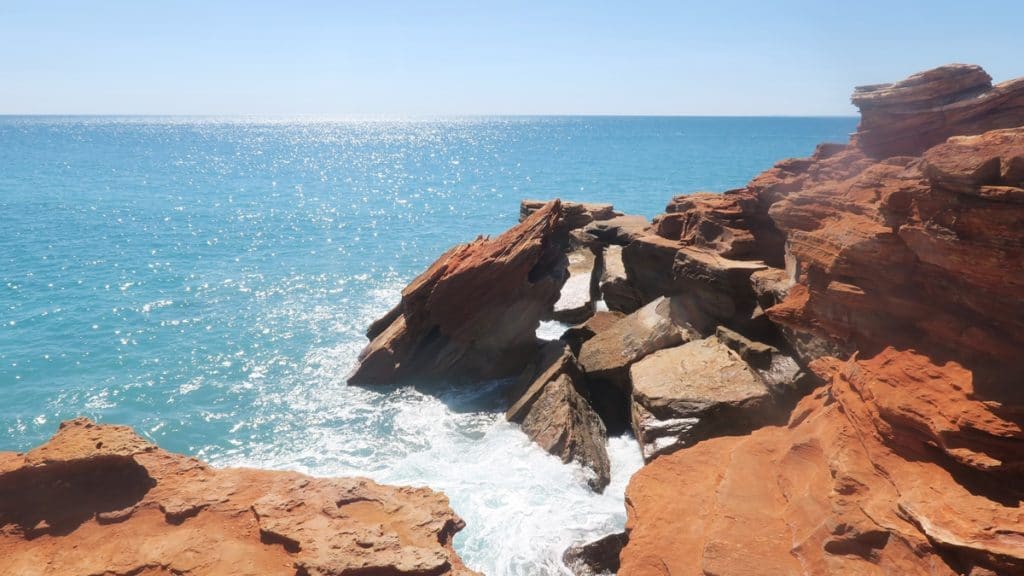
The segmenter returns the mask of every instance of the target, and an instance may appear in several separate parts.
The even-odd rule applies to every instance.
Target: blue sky
[[[0,113],[433,115],[438,114],[544,114],[843,115],[856,113],[847,100],[854,85],[895,80],[919,70],[954,61],[982,64],[997,81],[1024,75],[1021,40],[1024,0],[834,2],[830,0],[734,1],[450,1],[446,0],[349,2],[113,1],[0,1]]]

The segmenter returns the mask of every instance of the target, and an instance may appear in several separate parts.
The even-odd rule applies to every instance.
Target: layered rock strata
[[[654,460],[634,477],[627,492],[629,542],[622,552],[620,574],[968,574],[975,576],[1024,574],[1024,517],[1021,512],[1024,441],[1024,363],[1019,354],[1024,336],[1024,113],[1024,80],[993,86],[981,68],[957,65],[925,72],[895,84],[859,88],[852,99],[862,110],[862,123],[848,145],[820,145],[811,158],[782,161],[744,187],[721,195],[676,198],[641,250],[625,250],[627,270],[651,291],[678,290],[679,272],[670,269],[668,252],[693,247],[760,266],[748,276],[752,293],[731,293],[753,308],[750,326],[732,318],[715,332],[752,367],[794,375],[809,364],[826,384],[798,403],[786,426],[766,426],[746,435],[711,438]],[[746,343],[765,318],[777,332],[772,342]]]
[[[52,440],[24,454],[0,453],[0,575],[94,576],[99,575],[217,574],[221,576],[366,574],[385,575],[471,575],[451,548],[453,535],[464,526],[443,495],[427,489],[387,487],[362,478],[315,479],[298,473],[244,469],[214,469],[194,459],[160,450],[126,427],[100,425],[81,419],[63,423]]]
[[[541,319],[549,316],[567,276],[567,259],[556,239],[556,232],[563,223],[562,205],[557,199],[534,211],[521,223],[495,238],[481,238],[448,251],[403,290],[401,302],[391,311],[372,325],[366,334],[372,340],[359,355],[359,363],[348,379],[351,384],[382,384],[415,378],[426,379],[442,377],[476,380],[514,376],[536,355],[535,331]]]

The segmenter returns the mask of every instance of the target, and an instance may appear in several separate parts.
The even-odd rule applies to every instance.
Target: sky
[[[1024,0],[839,1],[827,0],[524,1],[446,0],[398,1],[95,1],[0,0],[0,114],[450,115],[505,114],[766,115],[854,115],[849,96],[855,85],[892,81],[950,61],[982,64],[997,82],[1024,75],[1024,48],[1021,44]]]

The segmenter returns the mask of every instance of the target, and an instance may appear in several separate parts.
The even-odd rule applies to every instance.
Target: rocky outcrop
[[[1020,509],[1022,434],[1019,418],[995,405],[972,398],[979,392],[969,371],[954,363],[937,365],[919,354],[888,349],[871,360],[821,365],[820,369],[833,374],[830,385],[799,403],[787,426],[762,428],[747,436],[715,438],[653,461],[633,477],[627,495],[629,543],[622,553],[620,574],[904,574],[909,575],[1020,574],[1024,569],[1024,514]]]
[[[318,479],[295,473],[246,469],[213,469],[194,459],[160,450],[125,427],[100,425],[81,419],[65,422],[49,442],[25,454],[0,453],[0,576],[49,575],[57,576],[190,574],[311,576],[333,574],[424,575],[472,574],[452,551],[452,537],[463,525],[444,496],[428,489],[387,487],[361,478]]]
[[[577,576],[587,576],[614,575],[619,569],[619,555],[628,539],[624,531],[607,535],[592,542],[576,545],[567,549],[563,556],[563,563]]]
[[[433,378],[442,377],[476,379],[505,377],[518,374],[536,353],[535,332],[541,318],[548,315],[566,279],[567,260],[555,238],[556,231],[562,223],[562,204],[556,200],[535,211],[521,223],[495,238],[483,238],[451,249],[405,288],[398,306],[371,326],[367,334],[371,341],[359,356],[359,364],[349,377],[349,382],[357,384],[382,384],[410,378]]]
[[[1024,338],[1024,117],[1020,96],[1022,79],[992,87],[987,75],[975,67],[953,66],[922,73],[900,83],[858,89],[853,101],[863,110],[861,126],[849,145],[820,145],[811,158],[784,161],[718,200],[699,197],[654,220],[659,239],[637,247],[636,274],[644,285],[683,294],[678,273],[665,273],[669,253],[695,247],[720,257],[761,266],[747,275],[751,292],[725,291],[753,310],[750,320],[770,319],[777,333],[753,338],[757,323],[717,328],[717,334],[766,384],[777,373],[786,384],[771,389],[803,391],[799,375],[808,364],[826,384],[798,403],[786,426],[764,426],[747,435],[710,438],[657,458],[634,477],[627,492],[629,542],[622,553],[620,574],[1000,574],[1024,574],[1024,517],[1021,512],[1024,441],[1024,363],[1019,354]],[[643,377],[655,381],[669,370],[662,367]]]
[[[770,422],[774,407],[770,390],[739,354],[727,347],[715,335],[706,339],[691,341],[680,346],[656,351],[631,366],[630,373],[632,386],[631,418],[632,426],[647,461],[716,435],[743,433]]]
[[[916,155],[954,135],[973,135],[996,129],[1019,126],[1024,112],[1024,79],[1016,79],[993,86],[991,77],[978,65],[952,64],[917,74],[897,83],[863,86],[856,88],[851,101],[861,110],[861,122],[854,140],[860,149],[875,157]]]
[[[606,447],[606,431],[605,426],[584,395],[587,391],[580,384],[583,378],[573,356],[564,343],[554,341],[546,343],[537,361],[526,368],[513,389],[510,406],[506,414],[508,420],[519,424],[528,436],[548,452],[561,458],[563,462],[575,461],[591,471],[592,475],[588,479],[588,485],[597,492],[603,491],[610,481],[610,464]]]
[[[582,231],[600,243],[611,245],[625,246],[640,236],[645,235],[650,224],[645,217],[636,215],[621,215],[605,220],[596,219],[584,227]]]

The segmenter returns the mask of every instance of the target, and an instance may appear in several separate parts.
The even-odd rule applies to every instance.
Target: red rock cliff
[[[1024,386],[1024,138],[1024,79],[996,85],[979,67],[955,65],[919,74],[899,83],[858,88],[852,100],[862,109],[862,123],[848,145],[822,145],[811,158],[781,162],[741,189],[722,194],[678,197],[654,224],[664,250],[698,247],[731,259],[761,261],[783,269],[758,272],[751,278],[759,304],[802,359],[826,382],[797,406],[787,426],[761,428],[750,435],[712,439],[655,460],[634,477],[627,492],[629,543],[621,554],[621,574],[929,574],[1024,574]]]

